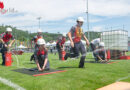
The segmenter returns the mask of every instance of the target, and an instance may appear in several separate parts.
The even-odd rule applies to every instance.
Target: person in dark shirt
[[[63,36],[58,38],[56,45],[57,50],[59,55],[59,60],[63,59],[62,58],[62,50],[63,52],[65,47],[64,46],[66,39],[66,35],[63,34]]]
[[[12,29],[8,27],[7,29],[6,27],[6,32],[2,34],[1,35],[0,39],[2,46],[1,50],[2,56],[2,61],[3,59],[2,65],[5,65],[5,52],[7,52],[12,46],[12,45],[15,41],[15,40],[12,34]],[[11,41],[11,42],[10,43],[10,41]]]
[[[86,51],[84,46],[82,42],[81,41],[82,36],[86,42],[86,45],[89,46],[89,42],[84,33],[83,34],[83,29],[81,28],[83,24],[84,20],[82,17],[78,17],[77,21],[77,25],[72,27],[70,31],[69,30],[68,35],[70,42],[72,50],[74,53],[75,54],[69,54],[67,53],[64,58],[67,59],[69,57],[79,57],[80,56],[79,52],[81,52],[82,56],[81,56],[79,64],[79,68],[83,68],[84,67],[84,63],[86,55]]]

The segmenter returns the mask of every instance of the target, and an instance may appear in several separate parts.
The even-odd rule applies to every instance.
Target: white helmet
[[[12,29],[8,27],[9,28],[6,28],[7,33],[8,32],[12,32]]]
[[[45,40],[43,39],[38,39],[37,44],[40,45],[46,44]]]
[[[85,22],[84,21],[83,17],[78,17],[77,21],[81,22]]]
[[[39,28],[37,32],[42,32],[41,28],[40,30]]]
[[[66,37],[66,33],[63,33],[62,36],[65,37]]]
[[[99,46],[105,47],[103,46],[105,46],[104,42],[100,42]]]

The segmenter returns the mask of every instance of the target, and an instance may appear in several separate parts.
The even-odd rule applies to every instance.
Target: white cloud
[[[69,19],[65,21],[68,23],[75,23],[76,21],[77,20]]]
[[[101,26],[96,26],[92,27],[92,30],[96,32],[99,32],[103,30],[103,27]]]
[[[3,24],[8,24],[16,26],[24,26],[33,25],[37,25],[38,21],[35,19],[40,16],[42,17],[42,21],[52,21],[63,20],[63,19],[72,17],[81,14],[79,13],[84,13],[86,10],[86,0],[3,0],[5,5],[5,8],[15,8],[16,11],[17,9],[20,14],[17,15],[19,16],[10,16],[13,14],[4,15],[0,15],[0,24],[5,23]],[[126,16],[130,14],[130,1],[128,0],[89,0],[89,13],[95,15],[102,16],[106,16],[110,17],[115,16]],[[90,19],[90,22],[98,22],[102,20],[103,19]],[[69,19],[71,20],[68,20],[64,23],[73,23],[76,21]],[[99,27],[95,28],[93,29],[99,29]]]
[[[5,5],[6,3],[6,8],[14,7],[16,9],[20,12],[24,12],[34,17],[34,18],[40,16],[42,16],[44,20],[58,20],[62,19],[66,17],[75,15],[75,14],[83,11],[85,5],[83,0],[78,1],[80,0],[6,0],[5,3],[6,1]]]
[[[98,19],[89,19],[89,22],[93,23],[98,22],[103,20],[104,19],[100,19],[96,18]]]
[[[102,16],[122,16],[129,15],[130,13],[129,8],[130,10],[130,1],[128,0],[91,0],[89,4],[89,10],[91,14]]]

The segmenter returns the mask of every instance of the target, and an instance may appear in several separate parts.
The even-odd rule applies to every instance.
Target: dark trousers
[[[95,49],[96,51],[96,46],[94,44],[90,43],[91,49],[93,51],[93,55],[96,60],[98,60],[95,58],[97,58],[94,53]]]
[[[90,44],[92,51],[96,50],[96,46],[94,44],[90,43]]]
[[[30,59],[30,61],[35,60],[34,55],[35,54],[33,54]]]
[[[105,60],[105,52],[103,51],[99,52],[98,51],[98,55],[102,58],[100,59]],[[95,61],[99,61],[99,59],[97,55],[97,54],[94,53],[94,55]]]
[[[41,68],[43,67],[45,60],[45,56],[43,55],[39,55],[38,58],[38,62]],[[48,59],[46,66],[45,65],[45,69],[50,69],[50,64]]]
[[[7,48],[3,45],[1,50],[2,56],[2,65],[5,65],[5,52],[7,52]]]
[[[62,58],[62,49],[59,47],[57,47],[58,54],[59,56],[59,60],[63,59]]]
[[[80,68],[84,67],[84,63],[86,55],[86,51],[84,45],[83,46],[82,42],[77,42],[79,43],[74,43],[74,48],[71,48],[71,51],[74,52],[69,54],[67,52],[66,56],[68,54],[68,56],[72,58],[75,57],[79,57],[81,52],[81,56],[82,55],[80,59],[79,66]]]

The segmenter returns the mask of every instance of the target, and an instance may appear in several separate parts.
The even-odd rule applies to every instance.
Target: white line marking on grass
[[[7,85],[17,90],[25,90],[25,89],[16,84],[11,82],[11,81],[0,77],[0,82],[2,82],[2,83]]]
[[[118,82],[122,80],[126,79],[130,77],[130,75],[128,75],[128,76],[120,78],[117,80],[115,81]]]

